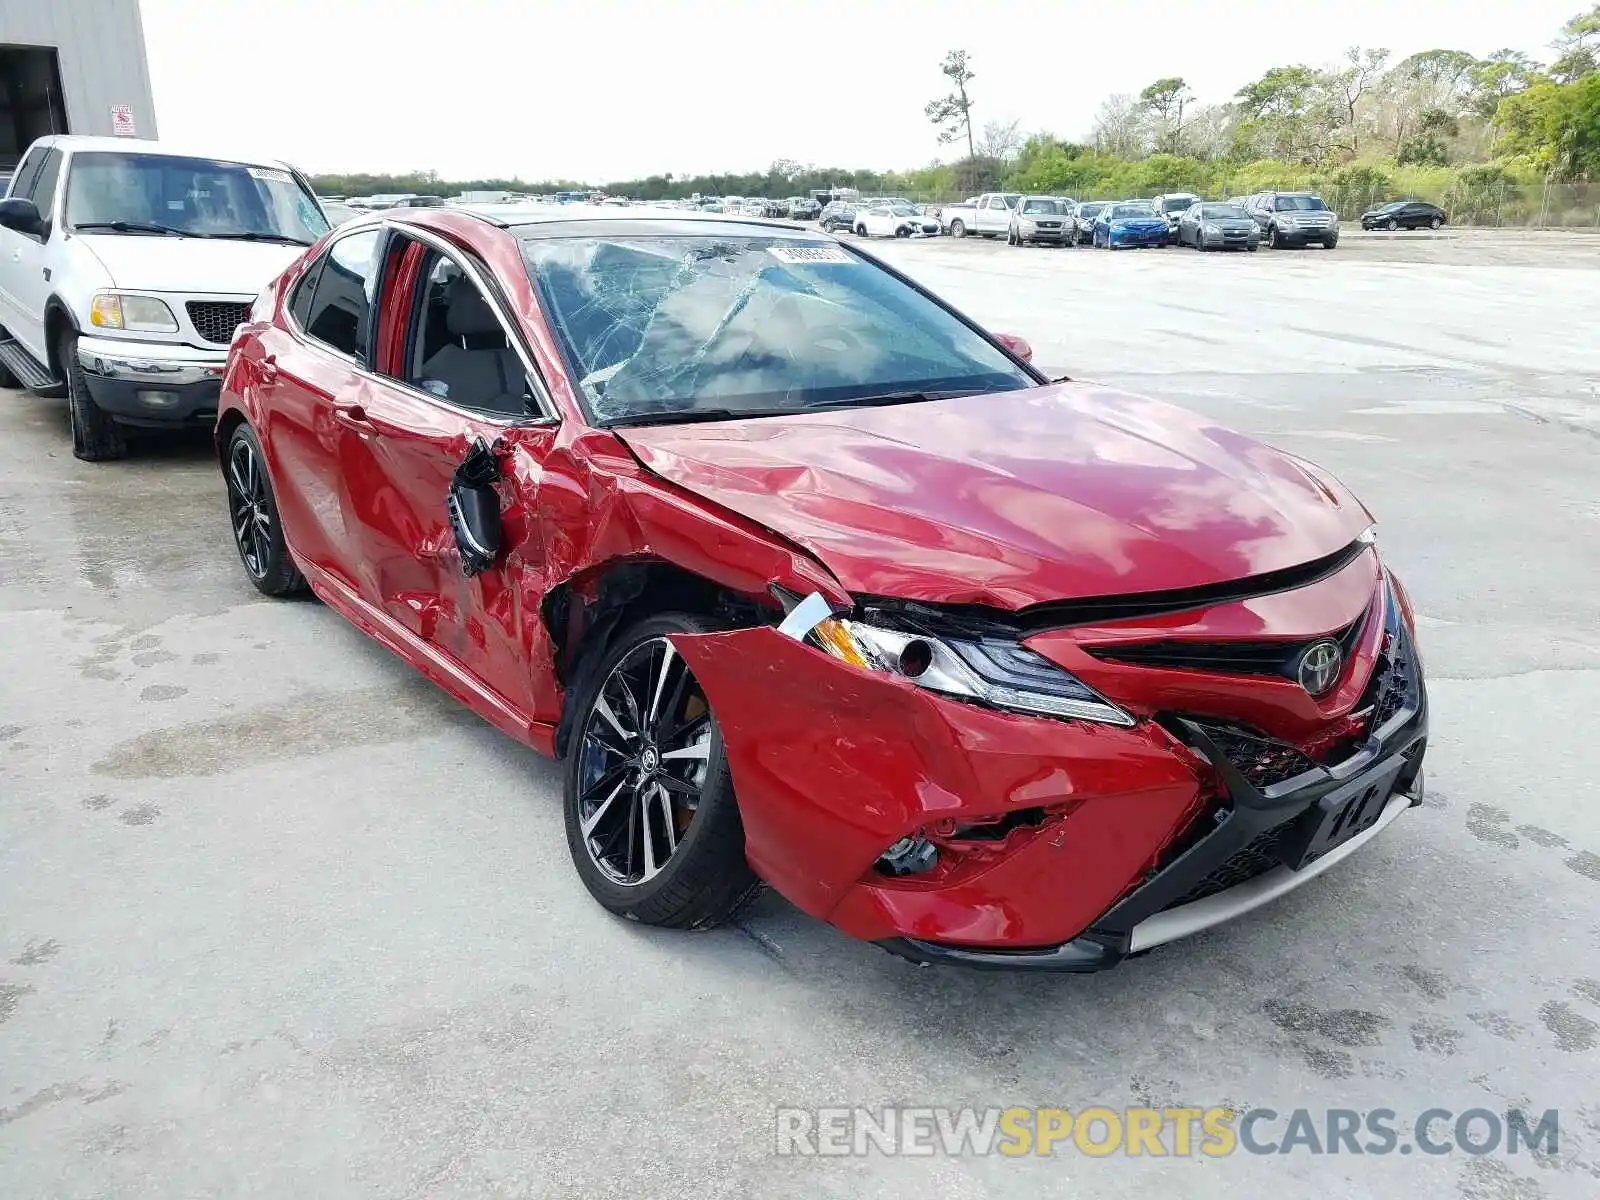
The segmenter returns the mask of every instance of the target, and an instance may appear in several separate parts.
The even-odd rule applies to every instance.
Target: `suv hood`
[[[100,261],[110,277],[109,286],[136,291],[247,295],[253,297],[304,252],[305,247],[282,244],[138,234],[91,233],[72,235]]]
[[[814,554],[850,591],[934,602],[983,604],[1010,609],[1047,601],[1203,586],[1302,564],[1342,549],[1372,522],[1371,515],[1338,481],[1304,462],[1176,407],[1079,383],[941,401],[728,422],[614,429],[647,467],[668,480],[771,529]]]

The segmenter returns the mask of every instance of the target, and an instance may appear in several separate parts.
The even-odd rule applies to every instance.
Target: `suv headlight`
[[[1133,726],[1135,719],[1053,662],[1014,641],[992,638],[941,638],[894,630],[831,617],[814,626],[808,638],[833,656],[860,668],[897,674],[930,691],[1023,713],[1125,726]]]
[[[163,301],[154,297],[113,292],[100,292],[93,296],[90,308],[90,323],[96,327],[132,331],[173,333],[178,331],[179,326],[170,307]]]

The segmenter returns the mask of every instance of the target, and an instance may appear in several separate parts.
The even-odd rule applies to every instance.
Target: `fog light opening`
[[[146,390],[140,390],[137,394],[140,401],[147,406],[154,408],[170,408],[176,406],[179,402],[178,394],[168,391]]]
[[[891,875],[902,876],[923,873],[933,868],[938,860],[938,849],[925,838],[919,834],[900,839],[889,847],[878,859],[876,864],[879,870]]]

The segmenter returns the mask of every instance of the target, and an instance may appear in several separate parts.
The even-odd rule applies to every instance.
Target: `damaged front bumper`
[[[674,638],[718,714],[754,869],[800,909],[914,961],[1011,970],[1091,971],[1234,918],[1296,889],[1358,850],[1421,798],[1428,709],[1418,665],[1407,703],[1383,714],[1382,723],[1342,762],[1259,787],[1230,759],[1215,726],[1171,713],[1123,727],[1002,712],[935,694],[895,676],[852,668],[771,627]],[[936,868],[902,876],[883,869],[885,849],[908,837],[925,838],[938,849]]]

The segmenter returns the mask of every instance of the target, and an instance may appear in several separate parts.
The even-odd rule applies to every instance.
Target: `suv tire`
[[[99,462],[121,459],[128,454],[124,430],[97,405],[90,394],[77,352],[78,333],[69,328],[62,332],[58,345],[61,368],[65,381],[74,456],[82,461]]]

